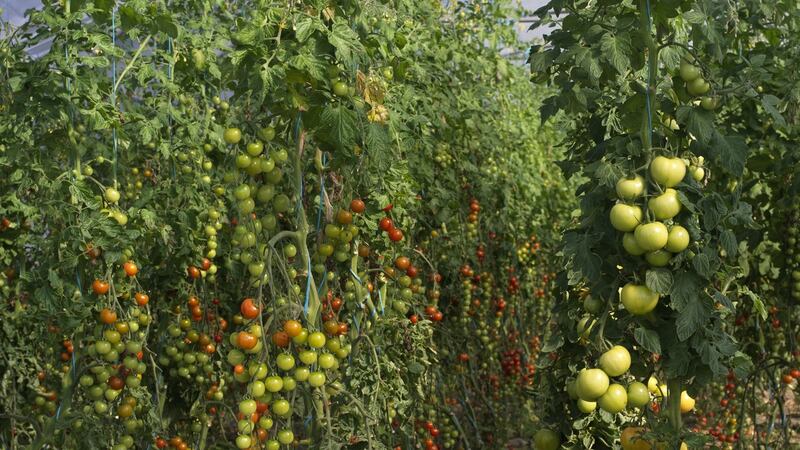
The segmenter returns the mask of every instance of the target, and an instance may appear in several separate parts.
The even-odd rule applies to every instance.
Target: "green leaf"
[[[328,142],[338,149],[351,151],[355,143],[357,125],[357,118],[355,112],[340,104],[336,105],[329,104],[325,108],[320,117],[320,127]]]
[[[630,67],[630,61],[631,47],[628,35],[616,35],[609,33],[605,33],[600,40],[600,46],[603,53],[603,57],[616,69],[619,74],[624,74]]]
[[[735,257],[737,253],[738,247],[738,243],[735,235],[733,231],[729,229],[725,229],[720,235],[720,243],[722,247],[727,253],[731,257]]]
[[[746,286],[740,286],[738,290],[740,296],[747,296],[752,300],[754,309],[758,312],[762,320],[766,320],[768,316],[768,312],[763,301],[760,296],[751,290]]]
[[[700,142],[704,144],[709,142],[714,134],[713,120],[714,116],[712,112],[690,106],[681,106],[677,109],[676,116],[679,122],[685,125],[687,130]]]
[[[673,285],[673,277],[672,272],[668,269],[661,268],[657,269],[652,269],[647,271],[646,276],[646,285],[653,291],[662,295],[670,293]]]
[[[646,350],[652,353],[661,354],[661,345],[659,336],[657,332],[653,330],[649,330],[642,327],[637,327],[634,331],[634,337],[637,343],[638,343]]]
[[[336,57],[344,64],[349,65],[360,61],[360,57],[365,51],[357,33],[351,29],[347,22],[342,19],[337,19],[328,35],[328,41],[336,50]]]
[[[741,177],[743,173],[749,149],[744,139],[739,136],[725,136],[715,132],[710,143],[710,147],[716,157],[716,160],[724,171],[735,177]]]
[[[674,279],[672,291],[670,292],[671,306],[675,310],[680,311],[686,307],[686,305],[699,301],[699,294],[701,287],[701,279],[694,273],[686,270],[682,270],[674,275]]]
[[[775,124],[782,127],[786,127],[786,122],[784,118],[777,108],[780,102],[779,98],[771,94],[767,94],[762,97],[762,105],[767,113],[769,113],[773,119]]]
[[[699,329],[700,329],[711,316],[711,308],[705,304],[708,303],[698,299],[688,302],[678,315],[676,322],[676,332],[679,340],[684,341],[688,339]]]
[[[318,18],[306,15],[302,15],[295,24],[295,34],[297,41],[303,43],[316,31],[323,30],[322,24]]]

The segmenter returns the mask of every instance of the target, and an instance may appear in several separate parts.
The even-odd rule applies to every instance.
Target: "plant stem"
[[[667,386],[667,405],[668,409],[667,414],[671,427],[676,435],[680,433],[682,428],[682,421],[680,404],[681,394],[683,390],[683,381],[679,378],[668,379]]]

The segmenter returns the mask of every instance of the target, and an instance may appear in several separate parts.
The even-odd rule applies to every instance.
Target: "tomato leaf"
[[[637,343],[638,343],[646,350],[652,353],[659,354],[661,353],[661,345],[659,336],[656,331],[647,329],[642,327],[637,327],[634,331],[634,337]]]
[[[672,290],[673,280],[672,272],[668,269],[660,268],[658,269],[652,269],[647,271],[646,276],[646,285],[653,291],[660,294],[667,294]]]
[[[600,45],[604,58],[616,69],[619,74],[624,74],[630,67],[630,56],[631,52],[630,39],[628,35],[615,35],[611,33],[605,33],[600,40]]]
[[[715,132],[710,143],[710,148],[714,153],[715,159],[722,168],[729,174],[735,177],[741,177],[743,173],[749,149],[744,139],[740,136],[726,136]]]
[[[336,105],[330,104],[324,108],[320,117],[320,128],[329,143],[338,149],[351,151],[355,143],[357,118],[355,112],[340,104]]]
[[[676,322],[676,332],[679,340],[684,341],[688,339],[699,329],[700,329],[711,316],[711,309],[709,302],[698,299],[695,301],[688,302],[681,310],[678,315]]]

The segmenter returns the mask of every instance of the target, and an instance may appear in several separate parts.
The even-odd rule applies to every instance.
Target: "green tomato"
[[[235,163],[236,167],[240,169],[245,169],[249,167],[251,165],[252,161],[251,157],[246,154],[240,154],[236,156]]]
[[[557,450],[560,445],[560,438],[559,434],[551,430],[542,428],[537,431],[534,436],[534,440],[535,450]]]
[[[669,231],[668,238],[665,248],[668,251],[674,253],[680,253],[688,247],[690,240],[689,232],[683,227],[679,225],[673,225]]]
[[[333,92],[336,96],[343,97],[347,96],[349,93],[349,88],[347,84],[340,80],[338,80],[333,83]]]
[[[584,299],[583,306],[585,310],[591,314],[599,314],[602,310],[604,305],[603,301],[591,295],[587,295]]]
[[[594,327],[595,319],[589,316],[585,316],[580,319],[577,325],[576,330],[579,336],[584,340],[589,338],[593,325]]]
[[[238,406],[239,410],[243,415],[248,416],[254,413],[257,409],[257,404],[255,400],[251,399],[247,399],[240,402]]]
[[[662,248],[667,244],[669,232],[666,226],[660,222],[651,222],[637,226],[634,233],[637,244],[646,251],[651,252]]]
[[[293,373],[293,377],[296,381],[301,382],[307,381],[310,375],[310,371],[308,368],[304,367],[297,367]]]
[[[627,394],[626,390],[622,385],[616,384],[611,384],[608,388],[605,394],[600,397],[597,402],[599,407],[603,410],[609,413],[614,414],[618,413],[624,410],[627,404]]]
[[[276,359],[276,364],[278,368],[284,371],[288,371],[292,369],[295,365],[295,360],[292,355],[285,353],[281,353],[283,354],[278,355]]]
[[[646,261],[653,267],[664,267],[668,265],[672,257],[671,253],[667,251],[662,249],[663,250],[657,250],[653,252],[648,252],[645,256]]]
[[[633,231],[640,223],[642,219],[642,213],[641,208],[637,206],[633,206],[621,203],[618,203],[613,206],[610,212],[610,220],[612,225],[616,230],[624,232]]]
[[[658,294],[650,290],[647,286],[628,283],[621,289],[620,296],[622,304],[628,312],[634,315],[643,315],[649,313],[657,306],[659,298]]]
[[[117,203],[120,199],[121,196],[118,190],[112,187],[107,187],[109,188],[106,188],[104,193],[104,197],[106,201],[113,204]]]
[[[259,141],[256,141],[249,143],[246,148],[246,153],[252,157],[254,157],[259,156],[263,151],[263,144]]]
[[[323,369],[330,369],[336,364],[335,358],[332,354],[328,353],[324,353],[319,356],[319,362],[318,360],[319,366]]]
[[[234,191],[234,195],[237,200],[244,200],[250,198],[251,190],[249,185],[245,184],[240,184]]]
[[[690,63],[686,61],[682,61],[680,65],[679,74],[682,80],[687,83],[695,80],[699,78],[701,74],[699,68]]]
[[[276,212],[281,213],[287,212],[291,206],[291,202],[288,196],[284,194],[278,194],[273,200],[273,207]]]
[[[701,99],[701,106],[704,110],[711,111],[717,108],[718,104],[718,99],[715,97],[710,97],[706,96]]]
[[[252,445],[252,438],[248,435],[247,435],[241,434],[243,435],[238,435],[236,439],[236,444],[237,448],[242,449],[246,449],[251,447]]]
[[[577,400],[578,398],[577,392],[576,381],[574,378],[569,378],[566,383],[566,384],[565,388],[568,395],[571,400]]]
[[[237,128],[229,128],[224,131],[223,138],[226,143],[231,145],[236,144],[241,140],[242,136],[241,130]]]
[[[317,353],[311,350],[304,350],[299,353],[299,358],[303,364],[310,365],[314,364],[317,360]]]
[[[682,181],[686,173],[686,163],[680,158],[669,158],[662,156],[657,156],[652,162],[650,166],[650,172],[651,176],[655,182],[665,187],[673,187]]]
[[[595,401],[605,393],[609,386],[609,380],[608,376],[603,370],[596,368],[584,369],[578,374],[576,381],[576,391],[580,399],[590,402]]]
[[[645,250],[640,247],[635,238],[634,233],[628,232],[623,235],[622,242],[623,248],[631,255],[636,256],[640,256],[644,254]]]
[[[650,403],[650,394],[646,385],[640,382],[633,382],[628,386],[627,393],[628,405],[634,407],[641,408]]]
[[[283,387],[283,381],[281,377],[277,376],[271,376],[265,379],[265,385],[268,392],[275,393],[280,391]]]
[[[671,188],[667,188],[664,193],[658,196],[650,198],[648,202],[648,207],[653,213],[657,220],[664,220],[671,219],[679,213],[681,209],[681,204],[677,195],[677,191]]]
[[[288,429],[283,429],[278,432],[277,437],[278,441],[283,445],[287,445],[291,444],[294,440],[294,435],[292,431]]]
[[[620,345],[616,345],[601,355],[598,361],[600,369],[602,369],[608,376],[612,377],[621,376],[629,370],[631,363],[631,358],[630,354],[626,348]]]
[[[323,386],[326,380],[325,375],[321,372],[313,372],[309,374],[308,380],[309,384],[313,387],[319,387]]]
[[[593,401],[588,401],[578,398],[577,403],[578,409],[583,413],[588,414],[592,412],[596,409],[597,403]]]
[[[295,245],[291,244],[288,244],[283,247],[283,252],[285,257],[290,258],[294,258],[297,254],[297,249]]]
[[[317,348],[317,349],[321,348],[325,345],[326,339],[323,333],[319,332],[313,332],[308,337],[308,345],[313,348]]]
[[[268,142],[273,140],[275,138],[276,132],[275,128],[272,126],[268,126],[259,130],[258,134],[261,139]]]
[[[266,450],[279,450],[281,444],[276,440],[268,440],[266,443]]]
[[[702,181],[705,176],[705,172],[704,168],[700,167],[693,167],[689,170],[691,175],[694,180],[699,182]]]
[[[273,199],[275,195],[275,189],[273,185],[269,184],[264,185],[260,186],[256,194],[256,200],[261,203],[266,203]]]
[[[258,380],[254,380],[254,381],[250,383],[249,388],[250,394],[254,397],[260,397],[266,393],[266,387],[263,381]]]
[[[644,180],[641,176],[637,175],[633,177],[623,178],[618,181],[616,185],[616,190],[618,197],[622,200],[630,201],[640,197],[643,193],[645,184]]]
[[[706,94],[711,88],[710,84],[701,77],[687,83],[687,92],[694,96],[698,96]]]
[[[283,399],[275,400],[271,405],[271,411],[279,416],[286,416],[290,414],[291,408],[290,404],[287,400]]]

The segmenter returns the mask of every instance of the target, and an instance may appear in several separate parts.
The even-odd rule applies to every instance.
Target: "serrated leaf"
[[[603,57],[616,69],[619,74],[624,74],[630,67],[630,62],[631,46],[627,35],[616,35],[609,33],[605,33],[600,40],[600,46],[603,53]]]
[[[325,107],[320,117],[320,128],[330,144],[341,150],[352,150],[355,143],[357,124],[357,118],[355,112],[340,104],[335,106],[330,104]]]
[[[318,18],[306,15],[303,15],[295,24],[295,36],[298,41],[302,43],[304,42],[315,32],[323,29],[322,25]]]
[[[738,247],[738,243],[735,235],[731,229],[725,229],[720,235],[720,243],[723,250],[725,250],[730,257],[735,257],[737,253]]]
[[[720,166],[729,174],[735,177],[741,177],[744,170],[749,150],[744,138],[737,136],[726,136],[715,132],[710,143],[710,147]]]
[[[690,303],[696,302],[699,298],[698,294],[701,288],[701,279],[695,273],[685,270],[676,273],[673,277],[673,286],[670,293],[671,303],[671,307],[675,310],[680,311]]]
[[[686,304],[684,308],[679,312],[676,322],[676,333],[679,340],[684,341],[690,338],[697,330],[701,328],[709,318],[711,313],[710,308],[706,306],[704,301],[697,299]]]
[[[779,98],[771,94],[767,94],[762,97],[761,102],[764,108],[770,115],[773,119],[776,125],[783,127],[787,126],[784,118],[777,108],[780,102]]]
[[[673,283],[673,276],[671,270],[660,268],[658,269],[652,269],[647,271],[646,276],[646,285],[653,291],[662,295],[667,294],[671,291]]]
[[[643,347],[646,350],[652,353],[661,354],[661,345],[659,336],[657,332],[653,330],[649,330],[642,327],[637,327],[634,331],[634,337],[637,343]]]
[[[365,50],[356,32],[352,30],[346,21],[342,19],[337,19],[328,35],[328,41],[336,50],[336,55],[340,62],[349,65],[358,62],[359,57]]]
[[[714,116],[712,112],[690,106],[682,106],[677,109],[676,116],[679,122],[685,125],[686,129],[700,142],[704,144],[709,142],[712,138],[715,132],[713,124]]]

